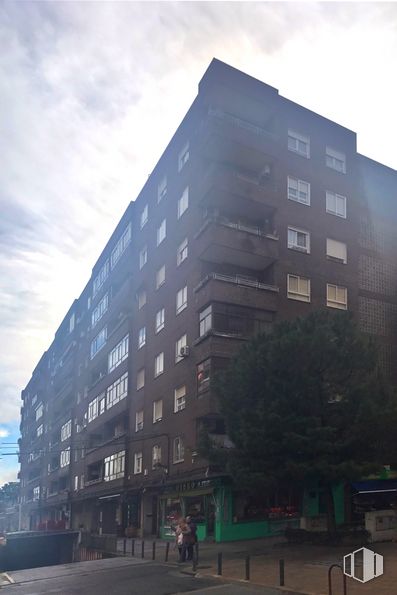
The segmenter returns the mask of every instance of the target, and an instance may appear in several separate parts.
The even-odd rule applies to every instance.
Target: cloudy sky
[[[397,6],[391,3],[248,3],[232,2],[131,3],[29,2],[3,2],[0,6],[0,342],[0,442],[15,442],[18,436],[20,395],[43,351],[47,348],[61,319],[90,276],[91,267],[130,200],[134,199],[195,96],[199,79],[214,56],[278,88],[281,94],[358,132],[358,151],[397,169],[397,120],[395,114],[397,95],[395,68],[397,56]],[[8,448],[3,444],[0,465],[0,484],[16,477],[17,457],[5,456]]]

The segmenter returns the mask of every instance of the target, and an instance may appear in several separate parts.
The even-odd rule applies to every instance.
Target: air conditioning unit
[[[189,356],[190,352],[190,347],[188,346],[183,346],[185,347],[181,347],[179,355],[182,357],[186,357]]]

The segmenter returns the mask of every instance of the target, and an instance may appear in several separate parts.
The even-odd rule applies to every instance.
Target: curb
[[[235,579],[222,575],[222,576],[211,574],[201,574],[198,572],[195,573],[191,571],[182,571],[181,573],[195,576],[199,578],[209,577],[218,579],[220,582],[240,584],[251,585],[255,587],[274,589],[284,595],[323,595],[318,593],[303,591],[299,591],[292,589],[288,587],[284,587],[271,585],[264,585],[263,583],[259,583],[251,581],[247,581],[243,579]]]
[[[9,584],[14,584],[15,582],[10,575],[6,572],[0,574],[0,579],[4,579],[9,582],[7,583]],[[1,582],[0,585],[1,587]]]

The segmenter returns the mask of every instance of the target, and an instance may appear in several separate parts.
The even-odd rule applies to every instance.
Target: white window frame
[[[331,307],[336,309],[347,310],[347,298],[348,300],[347,291],[347,287],[341,286],[334,284],[327,283],[326,290],[326,303],[327,307]],[[338,294],[342,289],[345,296],[345,300],[338,299]],[[330,297],[330,292],[335,290],[335,297]]]
[[[98,417],[99,413],[99,398],[98,396],[93,399],[90,402],[88,406],[88,423],[89,423]]]
[[[37,421],[43,417],[44,413],[44,407],[43,403],[40,403],[35,410],[35,420]]]
[[[184,443],[182,438],[178,436],[174,438],[173,445],[173,462],[174,464],[183,462],[184,460]]]
[[[161,352],[155,356],[155,369],[154,374],[155,378],[161,375],[164,371],[164,352]]]
[[[146,204],[141,212],[140,217],[140,229],[142,230],[147,223],[148,221],[148,204]]]
[[[158,334],[165,326],[165,308],[161,308],[156,314],[155,323],[155,333]]]
[[[177,219],[179,220],[187,210],[189,205],[189,187],[186,187],[183,192],[181,196],[178,200],[177,207]]]
[[[65,448],[67,449],[61,450],[60,455],[60,467],[63,468],[70,465],[70,447]]]
[[[311,281],[309,278],[298,275],[292,274],[287,274],[287,298],[292,299],[299,301],[310,303],[311,299]],[[293,279],[297,279],[298,283],[298,289],[296,290],[291,288],[291,283]],[[307,283],[308,288],[308,292],[303,291],[300,286],[303,281]]]
[[[152,448],[152,470],[156,469],[157,466],[161,465],[162,459],[162,452],[161,445],[154,445]]]
[[[111,253],[110,260],[110,264],[112,270],[116,265],[125,251],[127,247],[131,241],[131,223],[128,223],[122,235],[116,244]]]
[[[289,128],[288,133],[288,150],[309,159],[310,157],[310,137],[299,133]],[[306,145],[306,147],[301,147],[300,144]],[[295,142],[290,142],[290,140],[293,141]]]
[[[142,410],[140,410],[136,412],[135,419],[135,432],[138,432],[143,430],[144,424],[144,411]]]
[[[328,259],[344,264],[347,264],[347,247],[346,243],[341,241],[330,238],[326,238],[326,255]]]
[[[61,426],[61,442],[67,440],[71,435],[72,425],[72,421],[71,419]]]
[[[92,360],[97,354],[106,344],[107,338],[107,328],[106,326],[101,329],[101,330],[95,337],[91,342],[90,351],[90,359]]]
[[[188,161],[189,161],[190,155],[190,149],[189,142],[187,142],[179,153],[178,156],[178,172],[180,172]]]
[[[143,471],[143,454],[141,450],[140,452],[134,453],[134,466],[133,471],[134,475],[141,474]]]
[[[177,249],[177,266],[180,266],[184,260],[186,260],[188,256],[188,239],[186,236]]]
[[[291,226],[288,226],[287,235],[288,248],[291,249],[302,252],[303,253],[310,254],[310,232],[306,231],[302,229]],[[301,246],[298,242],[298,234],[303,234],[306,239],[306,246]],[[292,237],[294,233],[296,237]]]
[[[104,481],[111,481],[125,477],[125,450],[113,454],[105,458],[103,462],[103,477]]]
[[[210,305],[205,308],[199,312],[199,336],[202,337],[212,329],[213,319],[212,305]]]
[[[106,390],[106,409],[109,409],[115,405],[120,401],[127,397],[128,391],[128,371],[120,377],[111,384]]]
[[[75,313],[72,313],[69,320],[69,333],[70,333],[74,330],[75,326]]]
[[[140,250],[139,255],[139,268],[141,271],[146,264],[148,259],[148,252],[147,245],[146,245]]]
[[[156,237],[156,241],[158,247],[165,239],[166,237],[166,219],[164,218],[161,223],[159,227],[157,228]]]
[[[156,290],[157,290],[165,283],[166,277],[166,270],[165,265],[162,265],[156,272]]]
[[[344,196],[331,191],[326,191],[326,213],[342,218],[346,219],[347,213],[347,198]],[[335,211],[331,208],[330,204],[331,200],[335,202]],[[343,205],[343,209],[341,209],[337,206]]]
[[[146,327],[143,327],[139,329],[138,338],[138,350],[145,346],[146,342]]]
[[[175,351],[175,363],[178,363],[184,359],[184,357],[180,355],[181,348],[187,346],[187,335],[186,333],[180,337],[176,342]]]
[[[106,280],[109,274],[110,269],[109,260],[110,259],[107,259],[101,268],[96,276],[93,281],[93,297],[95,297]]]
[[[36,436],[39,437],[44,434],[44,428],[43,424],[40,424],[37,428],[36,432]]]
[[[159,181],[157,192],[157,202],[160,203],[162,199],[166,197],[167,191],[167,178],[165,175],[160,182]]]
[[[108,310],[109,298],[108,292],[107,292],[98,303],[94,310],[92,311],[91,322],[91,328],[94,328],[95,326],[103,316],[106,312]]]
[[[159,399],[153,402],[153,424],[162,421],[163,417],[163,399]]]
[[[311,198],[310,196],[311,192],[310,183],[304,180],[302,180],[293,176],[287,176],[287,196],[289,200],[308,206],[310,206],[311,202]],[[307,199],[303,199],[299,194],[304,193]],[[304,187],[307,188],[307,192],[302,192]],[[293,194],[292,189],[298,193],[295,195]],[[292,187],[296,185],[296,189]]]
[[[186,384],[174,389],[174,412],[176,413],[181,411],[185,409],[186,405]]]
[[[145,290],[141,290],[137,295],[138,306],[138,310],[140,310],[146,305],[147,301],[147,293]]]
[[[187,308],[187,285],[177,291],[176,300],[176,313],[177,315]]]
[[[145,369],[144,367],[140,369],[139,369],[137,373],[137,379],[136,386],[136,390],[141,390],[145,385]]]
[[[128,357],[129,349],[129,336],[128,334],[108,353],[108,373],[114,370],[119,365]]]
[[[326,159],[325,157],[326,166],[340,173],[346,174],[346,154],[342,152],[336,150],[329,146],[326,146]]]

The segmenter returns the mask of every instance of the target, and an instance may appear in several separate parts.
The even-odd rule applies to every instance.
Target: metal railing
[[[223,282],[231,283],[246,287],[269,291],[277,293],[279,292],[279,288],[275,286],[271,285],[265,284],[256,280],[243,277],[239,275],[235,275],[233,276],[220,273],[213,272],[206,275],[194,289],[194,293],[198,291],[206,284],[211,280],[215,280]]]
[[[255,134],[258,136],[262,136],[268,138],[274,138],[275,134],[266,129],[256,125],[246,120],[233,115],[218,108],[209,108],[208,113],[209,116],[223,120],[230,123],[239,128],[246,130]]]

